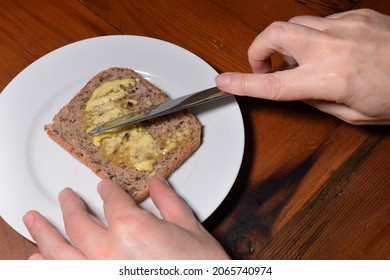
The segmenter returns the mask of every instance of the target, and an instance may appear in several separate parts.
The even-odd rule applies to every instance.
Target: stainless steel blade
[[[196,106],[200,105],[229,96],[231,96],[231,94],[220,91],[217,87],[213,87],[205,90],[187,95],[174,99],[153,107],[145,109],[146,110],[131,113],[109,121],[89,130],[88,133],[90,136],[99,134],[105,132],[110,131],[132,124],[145,121],[153,118],[176,112]]]

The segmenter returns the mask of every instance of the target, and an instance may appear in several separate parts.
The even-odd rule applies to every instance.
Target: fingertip
[[[102,192],[104,188],[111,186],[115,186],[118,184],[113,181],[109,179],[104,179],[100,181],[97,186],[97,190],[100,194]]]
[[[168,197],[175,196],[177,196],[177,194],[174,190],[170,184],[163,176],[157,175],[151,179],[150,184],[150,190],[149,188],[150,196],[153,201]]]
[[[23,222],[28,229],[32,226],[35,219],[35,217],[38,213],[37,211],[33,210],[29,211],[22,217]]]
[[[118,199],[118,195],[120,196],[124,196],[127,201],[128,199],[135,200],[130,196],[126,193],[126,192],[120,185],[113,181],[109,179],[103,179],[103,180],[99,182],[97,186],[97,190],[100,196],[104,202],[107,202],[112,195]]]
[[[195,219],[192,211],[188,204],[179,196],[164,178],[159,176],[155,176],[151,181],[150,186],[150,195],[152,200],[155,205],[159,210],[162,217],[167,221],[175,223],[179,225],[186,226],[190,227],[194,225]]]
[[[107,179],[104,179],[100,181],[97,186],[97,190],[100,194],[102,190],[102,189],[107,183],[107,181],[106,183]]]
[[[73,190],[71,188],[67,187],[65,188],[61,191],[59,192],[58,196],[58,200],[61,204],[63,200],[65,195],[67,194],[65,193],[73,192]]]
[[[154,186],[157,185],[163,186],[170,187],[170,185],[168,181],[162,176],[161,175],[158,175],[154,176],[151,180],[150,184]]]
[[[165,191],[163,190],[167,187],[171,187],[170,186],[166,179],[158,174],[151,179],[149,189],[149,194],[151,198],[154,202],[157,201],[161,197],[161,193]]]
[[[42,256],[43,255],[39,253],[35,253],[31,255],[28,259],[29,260],[44,260],[46,259]]]
[[[217,87],[222,88],[226,87],[227,86],[231,83],[231,74],[229,73],[221,73],[223,74],[219,74],[215,79],[215,80]]]
[[[248,74],[233,72],[227,72],[221,74],[216,77],[216,83],[217,87],[223,91],[237,95],[247,95],[248,87],[248,80],[249,82],[252,74]]]

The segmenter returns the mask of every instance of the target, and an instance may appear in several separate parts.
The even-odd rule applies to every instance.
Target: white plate
[[[99,37],[80,41],[60,48],[46,55],[34,62],[13,79],[0,95],[0,215],[19,233],[31,240],[30,236],[22,222],[22,216],[31,209],[38,210],[44,215],[64,234],[62,216],[57,199],[58,192],[67,186],[72,187],[88,204],[91,209],[99,218],[104,219],[101,200],[96,191],[99,178],[50,139],[43,130],[44,124],[50,123],[54,114],[70,100],[85,84],[93,76],[104,69],[114,66],[133,68],[163,90],[172,98],[211,87],[215,85],[214,80],[217,72],[203,60],[185,49],[163,41],[145,37],[118,35]],[[231,99],[192,110],[203,125],[203,143],[197,152],[169,178],[171,184],[193,209],[200,221],[204,221],[219,205],[232,187],[240,167],[244,148],[244,131],[241,113],[235,99]],[[152,201],[148,198],[141,206],[159,215]]]

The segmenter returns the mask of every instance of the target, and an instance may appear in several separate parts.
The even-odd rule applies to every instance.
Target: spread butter
[[[157,161],[170,152],[184,144],[191,134],[191,129],[185,129],[167,132],[155,139],[141,123],[116,130],[92,136],[90,138],[93,144],[99,148],[104,157],[119,165],[122,164],[135,167],[138,171],[151,171]],[[136,105],[140,102],[130,96],[127,89],[135,86],[136,81],[132,79],[121,79],[104,83],[94,91],[86,104],[84,115],[87,126],[87,130],[98,125],[131,112],[129,103]]]

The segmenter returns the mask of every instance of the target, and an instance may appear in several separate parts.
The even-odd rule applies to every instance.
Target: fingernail
[[[230,84],[231,79],[231,75],[227,73],[223,73],[219,75],[216,78],[216,82],[217,86],[218,86],[222,87]]]
[[[33,215],[29,212],[25,214],[22,219],[23,219],[23,221],[26,227],[29,228],[32,226],[34,219]]]
[[[165,185],[166,186],[170,187],[170,185],[166,179],[162,176],[160,175],[156,175],[156,177],[160,182],[161,183]]]
[[[104,179],[100,181],[97,186],[97,190],[100,194],[100,192],[103,186],[111,182],[109,179]]]
[[[58,196],[58,200],[61,204],[62,202],[63,196],[65,192],[70,190],[71,192],[72,190],[73,189],[66,187],[68,188],[65,188],[61,191],[59,192]]]
[[[30,260],[44,260],[43,256],[39,253],[36,253],[32,255],[27,259]]]
[[[101,190],[103,185],[103,180],[101,181],[97,184],[97,191],[100,193]]]

